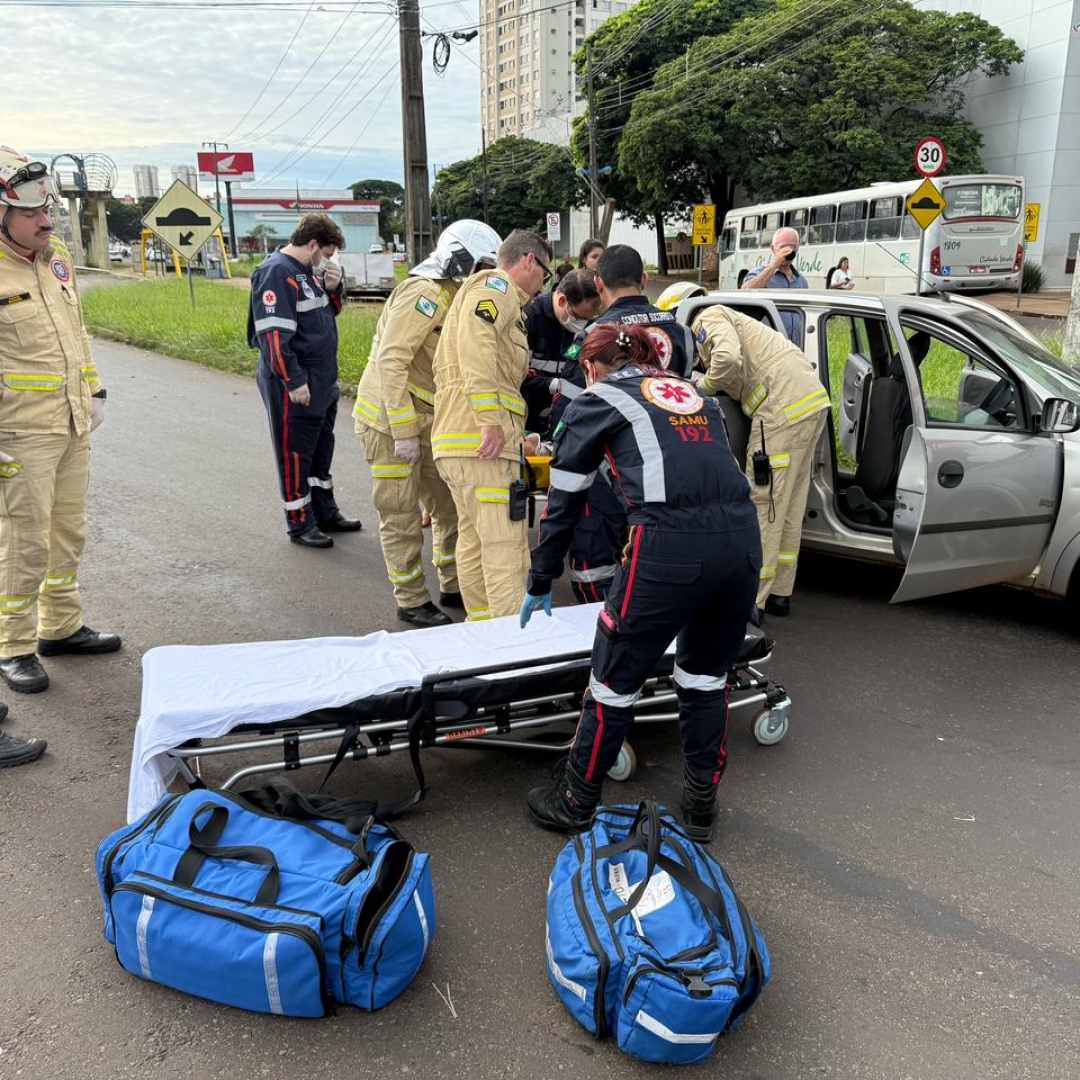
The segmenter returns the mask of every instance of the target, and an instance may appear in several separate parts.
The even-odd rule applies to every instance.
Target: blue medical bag
[[[600,807],[590,831],[572,839],[559,854],[550,878],[547,905],[547,970],[553,986],[574,1018],[596,1036],[614,1035],[621,1050],[649,1062],[698,1063],[710,1056],[720,1035],[734,1028],[758,996],[771,974],[767,946],[722,866],[704,848],[687,838],[673,818],[650,802],[637,806]]]
[[[125,970],[177,990],[248,1010],[294,1016],[323,1016],[336,1001],[374,1011],[400,994],[418,972],[436,925],[428,855],[418,853],[391,828],[369,818],[357,833],[335,820],[292,820],[259,810],[230,792],[200,790],[165,797],[141,819],[111,834],[99,845],[95,864],[104,902],[105,934]]]

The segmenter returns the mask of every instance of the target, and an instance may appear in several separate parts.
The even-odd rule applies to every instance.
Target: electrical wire
[[[330,181],[353,151],[370,124],[380,113],[382,106],[390,92],[396,87],[392,81],[388,86],[382,97],[373,109],[369,113],[356,138],[339,160],[332,171],[324,178],[323,183],[328,185]],[[395,70],[400,65],[395,65]]]

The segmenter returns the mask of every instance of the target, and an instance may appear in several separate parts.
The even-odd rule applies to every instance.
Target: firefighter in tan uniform
[[[85,541],[85,495],[89,473],[90,433],[103,419],[105,394],[94,365],[75,284],[71,255],[61,241],[53,237],[48,203],[56,198],[45,166],[0,146],[0,442],[0,675],[14,691],[35,692],[47,689],[49,680],[37,657],[68,653],[93,654],[115,651],[122,644],[116,635],[96,633],[83,625],[76,573]]]
[[[440,604],[446,607],[462,607],[455,556],[458,528],[453,497],[439,474],[432,457],[431,434],[435,398],[434,355],[449,307],[463,280],[481,263],[494,267],[501,237],[481,221],[461,220],[444,230],[432,255],[415,267],[391,295],[380,317],[353,411],[355,427],[373,475],[373,501],[380,518],[380,540],[400,619],[421,627],[444,625],[453,620],[430,600],[422,562],[423,531],[418,507],[421,502],[432,516],[432,558],[440,583]]]
[[[830,404],[828,393],[805,354],[782,335],[750,317],[720,305],[711,305],[694,316],[693,329],[705,375],[697,385],[708,394],[722,392],[737,401],[752,424],[745,466],[757,510],[762,542],[762,568],[757,600],[758,611],[780,617],[789,615],[815,447],[823,429]],[[658,306],[674,307],[679,301],[702,290],[688,283],[670,287],[658,300]],[[769,484],[754,484],[753,453],[761,450],[763,440],[771,471]]]
[[[511,486],[519,479],[526,410],[520,389],[528,368],[529,357],[522,309],[550,277],[551,247],[536,233],[516,229],[499,248],[496,271],[474,273],[460,289],[448,314],[435,357],[436,398],[431,447],[439,472],[452,492],[458,516],[457,572],[466,611],[469,621],[516,614],[523,598],[528,564],[527,530],[523,503],[511,499]]]

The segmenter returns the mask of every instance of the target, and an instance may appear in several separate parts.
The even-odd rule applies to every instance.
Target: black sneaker
[[[419,627],[427,628],[451,624],[453,620],[430,601],[425,604],[409,608],[398,608],[397,615],[399,619]]]
[[[46,739],[25,738],[0,731],[0,768],[11,767],[33,762],[43,754],[47,746]]]

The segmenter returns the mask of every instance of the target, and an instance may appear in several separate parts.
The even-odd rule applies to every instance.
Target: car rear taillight
[[[1023,258],[1023,245],[1018,245],[1013,267],[1013,272],[1017,274],[1021,269]]]
[[[930,260],[929,267],[930,273],[937,275],[941,275],[941,254],[940,247],[934,247],[930,253]]]

